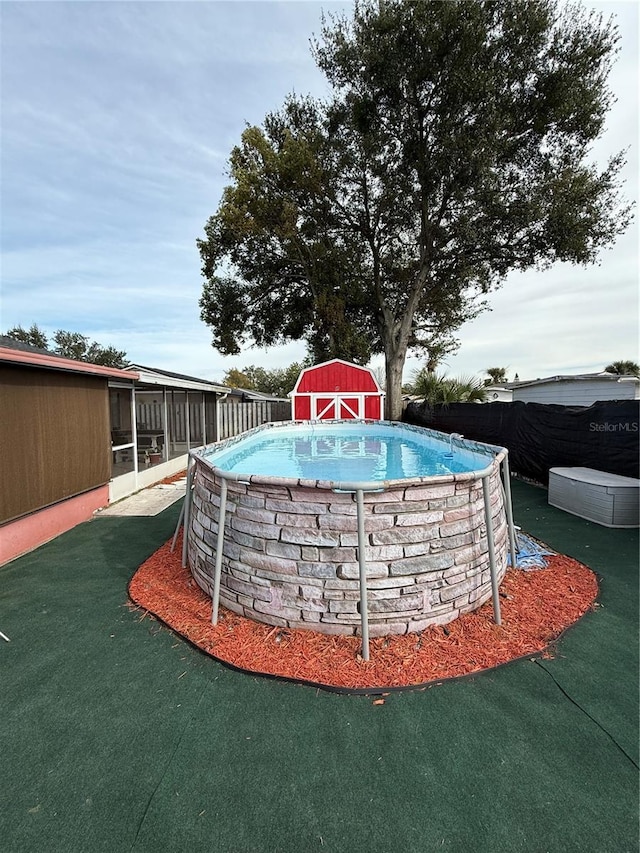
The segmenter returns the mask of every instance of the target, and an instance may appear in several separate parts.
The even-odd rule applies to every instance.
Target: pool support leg
[[[364,661],[369,661],[369,639],[368,616],[368,607],[366,577],[366,558],[365,547],[366,549],[364,522],[364,510],[363,489],[356,489],[357,519],[358,555],[359,571],[360,597],[361,630],[362,638],[362,657]]]
[[[184,569],[187,565],[187,547],[190,518],[191,495],[193,476],[195,465],[192,464],[190,459],[188,468],[186,490],[183,507],[183,517],[184,515],[183,528],[182,559],[182,566]]]
[[[224,537],[224,531],[227,500],[227,480],[221,477],[220,505],[218,523],[218,529],[216,547],[216,554],[214,572],[214,582],[212,596],[212,614],[211,621],[213,625],[217,625],[218,621],[219,598]]]
[[[174,533],[170,550],[172,554],[175,549],[176,542],[178,537],[180,528],[183,522],[184,514],[184,498],[183,500],[179,516]]]
[[[503,485],[505,496],[506,511],[509,537],[509,546],[511,557],[511,565],[514,569],[517,564],[517,552],[515,530],[513,516],[512,500],[510,482],[510,471],[508,459],[508,454],[505,455],[502,462],[503,474]]]
[[[186,493],[183,500],[179,516],[174,533],[170,550],[172,554],[174,552],[180,528],[183,523],[185,510]],[[189,478],[188,473],[193,461],[189,458],[187,466],[187,483],[189,483]],[[185,563],[183,558],[183,567],[185,567]]]
[[[500,609],[499,594],[496,571],[496,562],[493,524],[490,501],[490,476],[482,477],[482,483],[485,513],[485,520],[490,569],[494,618],[495,624],[502,625]]]

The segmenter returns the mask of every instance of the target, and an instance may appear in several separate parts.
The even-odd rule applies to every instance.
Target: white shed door
[[[364,399],[361,397],[350,395],[337,395],[333,396],[327,395],[319,395],[312,398],[312,419],[320,420],[325,419],[358,419],[363,417]]]

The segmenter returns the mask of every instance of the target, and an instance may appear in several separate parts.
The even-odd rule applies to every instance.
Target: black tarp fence
[[[547,485],[549,469],[553,467],[584,467],[635,478],[639,476],[640,442],[640,401],[603,401],[586,408],[518,402],[509,403],[455,403],[431,407],[423,403],[410,402],[403,413],[403,421],[448,433],[458,432],[467,438],[503,446],[508,449],[511,470],[525,477]]]

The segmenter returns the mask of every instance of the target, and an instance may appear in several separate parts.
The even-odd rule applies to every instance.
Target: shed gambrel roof
[[[340,359],[334,359],[302,369],[291,395],[309,393],[356,393],[375,394],[379,395],[384,393],[371,369],[350,363]]]

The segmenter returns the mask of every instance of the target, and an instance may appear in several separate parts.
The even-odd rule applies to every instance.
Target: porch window
[[[128,387],[109,387],[110,428],[111,432],[111,478],[133,472],[135,468],[135,448],[132,421],[132,389]]]

